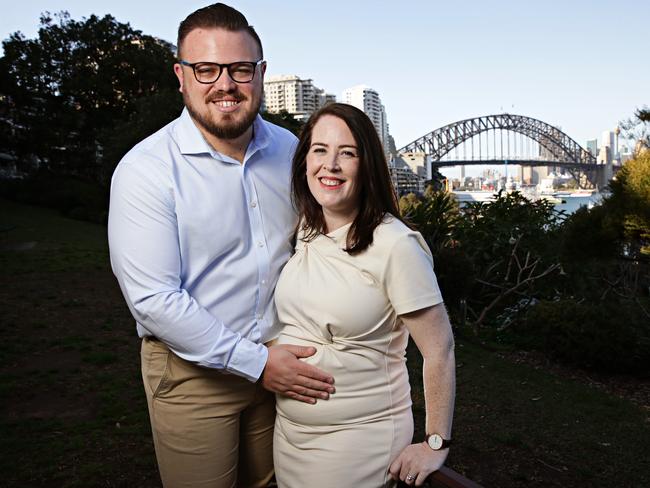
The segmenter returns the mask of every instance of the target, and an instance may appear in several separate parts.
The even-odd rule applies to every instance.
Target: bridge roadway
[[[427,163],[435,168],[452,166],[473,165],[496,165],[511,164],[525,166],[554,166],[567,168],[581,185],[582,173],[590,185],[607,184],[608,176],[611,172],[611,165],[598,164],[595,156],[583,148],[574,140],[558,128],[540,120],[526,116],[504,113],[472,118],[458,121],[435,130],[419,138],[398,150],[398,154],[411,153],[423,153],[427,155]],[[536,149],[539,153],[517,154],[517,137],[521,138],[519,149],[524,150],[523,140],[532,141],[533,145],[527,142],[526,147]],[[462,159],[447,159],[451,151],[463,146]],[[514,134],[513,140],[516,159],[510,159],[503,156],[510,156],[510,134]],[[472,158],[467,160],[467,142]],[[474,158],[475,145],[478,149],[478,159]]]
[[[506,164],[510,165],[531,166],[539,166],[562,167],[584,169],[598,169],[600,165],[596,163],[580,163],[563,161],[540,159],[530,159],[499,159],[445,160],[431,161],[432,167],[448,167],[474,165],[502,165]]]

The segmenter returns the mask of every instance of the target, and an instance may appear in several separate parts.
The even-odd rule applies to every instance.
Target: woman
[[[278,396],[274,443],[274,460],[279,487],[357,487],[366,488],[392,486],[397,479],[418,486],[445,462],[451,428],[455,381],[452,333],[433,270],[431,254],[419,233],[413,231],[400,220],[381,143],[369,118],[353,106],[335,103],[324,107],[310,118],[304,129],[293,160],[292,191],[300,216],[295,255],[286,263],[276,288],[276,303],[283,330],[277,343],[315,346],[318,353],[304,360],[335,376],[337,390],[329,399],[309,404]],[[405,353],[409,332],[424,357],[424,377],[428,440],[412,444],[413,424]]]

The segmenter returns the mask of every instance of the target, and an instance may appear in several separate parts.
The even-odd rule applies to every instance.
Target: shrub
[[[583,207],[568,217],[562,225],[562,255],[564,263],[569,266],[576,264],[579,268],[587,260],[608,260],[616,257],[618,253],[617,233],[611,221],[611,217],[608,213],[608,208],[603,205],[598,205],[590,209]]]
[[[0,181],[0,196],[12,200],[23,203],[51,208],[57,210],[67,217],[98,223],[105,223],[107,219],[108,199],[108,193],[106,189],[96,184],[71,177],[57,176],[50,173],[41,172],[24,179]]]
[[[609,372],[628,373],[640,376],[648,376],[650,364],[650,322],[638,302],[619,300],[592,302],[565,299],[556,301],[542,301],[530,308],[524,321],[514,329],[518,343],[522,346],[541,350],[565,362]]]
[[[439,285],[446,304],[450,313],[457,323],[463,321],[458,314],[461,312],[460,307],[461,300],[467,299],[474,285],[475,279],[475,272],[473,264],[463,250],[457,247],[448,247],[440,250],[434,259],[434,266]]]
[[[404,196],[400,199],[400,210],[407,220],[415,225],[428,244],[435,258],[442,249],[454,245],[452,236],[459,219],[459,210],[458,205],[453,195],[447,192],[430,191],[424,198],[419,198],[412,194]]]

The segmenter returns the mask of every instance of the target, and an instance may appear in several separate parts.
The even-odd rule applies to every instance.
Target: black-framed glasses
[[[237,83],[248,83],[253,80],[257,66],[265,62],[262,59],[255,62],[241,61],[225,64],[209,62],[204,62],[190,63],[183,60],[179,60],[179,64],[192,68],[194,73],[195,78],[199,83],[208,84],[212,84],[218,80],[225,69],[232,80]]]

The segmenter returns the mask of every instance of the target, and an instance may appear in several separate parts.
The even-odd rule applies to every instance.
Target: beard
[[[183,98],[185,106],[193,119],[209,133],[218,139],[229,140],[236,139],[243,135],[252,125],[259,111],[261,104],[261,96],[254,100],[249,110],[240,114],[222,114],[222,120],[217,122],[207,108],[202,113],[193,102],[187,92],[183,90]],[[204,102],[206,105],[222,98],[227,95],[235,99],[240,102],[244,102],[249,99],[238,91],[231,93],[227,93],[223,91],[218,91],[205,98]]]

